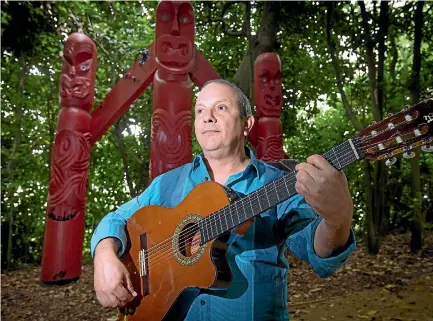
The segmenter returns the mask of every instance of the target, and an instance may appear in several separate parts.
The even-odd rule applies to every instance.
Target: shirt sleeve
[[[118,209],[105,215],[99,223],[92,236],[91,241],[91,255],[94,257],[95,248],[102,239],[109,238],[115,238],[118,245],[118,256],[121,256],[125,250],[127,241],[125,230],[125,226],[128,219],[140,208],[149,205],[158,205],[160,201],[160,187],[161,175],[155,178],[147,189],[143,193],[120,206]]]
[[[287,237],[285,242],[291,252],[297,257],[310,264],[315,272],[321,277],[327,277],[331,275],[346,262],[356,246],[356,242],[353,230],[351,228],[349,239],[345,246],[338,252],[326,258],[319,257],[314,250],[314,238],[317,227],[322,220],[306,202],[302,196],[297,195],[278,205],[277,210],[278,219],[284,221]]]

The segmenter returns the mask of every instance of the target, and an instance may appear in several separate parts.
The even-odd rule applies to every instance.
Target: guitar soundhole
[[[200,247],[200,234],[197,224],[187,224],[183,229],[179,237],[179,250],[182,255],[186,257],[190,257],[198,251]]]
[[[206,245],[200,245],[200,238],[199,223],[202,218],[200,215],[194,214],[190,214],[185,217],[180,221],[175,230],[174,234],[172,238],[172,244],[173,254],[176,260],[182,265],[189,266],[197,262],[200,258],[204,252]]]

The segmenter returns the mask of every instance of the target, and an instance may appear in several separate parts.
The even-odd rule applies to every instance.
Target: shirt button
[[[203,300],[201,300],[200,303],[201,305],[205,305],[207,303]]]
[[[208,181],[208,177],[205,177],[205,181]]]

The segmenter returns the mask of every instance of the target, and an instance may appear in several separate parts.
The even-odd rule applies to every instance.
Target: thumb
[[[135,298],[138,295],[136,291],[134,290],[132,282],[130,278],[130,274],[128,273],[126,273],[125,276],[127,288]]]

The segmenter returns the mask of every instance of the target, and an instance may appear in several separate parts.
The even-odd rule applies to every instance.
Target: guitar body
[[[137,211],[127,222],[128,247],[121,259],[129,271],[134,288],[139,295],[124,308],[120,309],[119,318],[123,320],[157,321],[162,320],[182,292],[187,288],[227,287],[230,282],[230,273],[227,269],[225,245],[217,239],[201,245],[197,243],[200,236],[192,232],[195,224],[202,218],[207,216],[231,203],[224,187],[214,182],[206,182],[196,186],[176,208],[167,208],[159,206],[146,206]],[[140,253],[144,249],[149,255],[146,259],[139,261]],[[197,249],[192,253],[191,241],[196,243]],[[144,266],[145,272],[140,275],[140,269]]]

